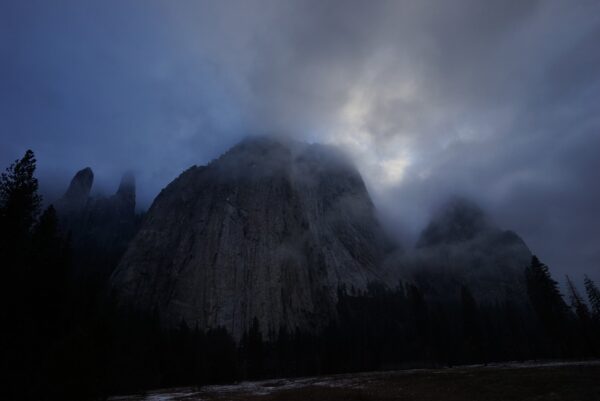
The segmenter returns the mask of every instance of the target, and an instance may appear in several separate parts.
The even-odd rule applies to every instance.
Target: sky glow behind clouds
[[[353,155],[382,214],[402,237],[411,240],[426,222],[432,209],[451,194],[463,194],[481,203],[502,227],[515,229],[557,274],[573,273],[575,279],[585,271],[600,280],[600,191],[598,181],[600,158],[600,4],[596,1],[325,1],[223,1],[57,1],[10,1],[0,4],[0,160],[4,167],[30,147],[37,152],[42,182],[49,197],[63,190],[75,170],[90,165],[94,170],[100,191],[115,191],[121,172],[131,169],[136,173],[141,200],[147,206],[159,190],[190,165],[207,163],[248,134],[267,133],[343,146]]]

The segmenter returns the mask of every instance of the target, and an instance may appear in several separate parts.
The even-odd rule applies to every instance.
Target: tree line
[[[510,300],[493,304],[478,303],[467,286],[462,286],[451,302],[427,298],[417,286],[405,282],[392,289],[373,282],[365,291],[338,289],[337,317],[318,332],[282,329],[277,333],[263,333],[256,318],[238,344],[223,327],[205,331],[182,322],[176,327],[163,326],[157,313],[146,315],[118,308],[107,290],[106,276],[95,277],[99,282],[84,281],[75,271],[86,266],[75,266],[68,233],[61,232],[57,213],[51,205],[43,209],[35,175],[36,161],[33,151],[27,151],[23,157],[9,166],[0,178],[0,254],[3,276],[0,293],[4,328],[1,333],[4,380],[3,392],[10,400],[66,400],[105,399],[110,395],[173,386],[197,386],[243,380],[412,367],[430,367],[514,360],[597,357],[600,353],[600,290],[590,278],[584,277],[585,295],[581,294],[571,279],[567,277],[568,302],[561,293],[547,266],[534,257],[524,271],[529,302],[525,305]]]

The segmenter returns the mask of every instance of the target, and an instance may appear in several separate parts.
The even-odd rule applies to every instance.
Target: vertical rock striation
[[[166,187],[155,200],[111,279],[112,286],[122,302],[145,311],[157,310],[164,321],[176,324],[183,320],[189,325],[204,328],[223,326],[238,340],[256,316],[266,336],[276,335],[281,327],[315,329],[327,323],[335,314],[336,295],[339,287],[365,289],[368,283],[380,279],[385,240],[384,235],[374,215],[373,205],[359,173],[342,154],[326,146],[277,141],[269,138],[253,138],[244,141],[207,166],[190,168]]]

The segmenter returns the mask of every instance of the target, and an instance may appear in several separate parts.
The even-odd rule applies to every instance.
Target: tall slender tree
[[[526,270],[526,279],[528,295],[533,306],[542,319],[548,322],[553,322],[564,317],[568,314],[569,309],[562,296],[557,283],[551,276],[548,266],[539,261],[537,257],[533,256],[530,266]]]
[[[38,193],[38,182],[34,175],[36,164],[34,153],[29,149],[21,159],[14,162],[0,176],[0,251],[2,279],[0,283],[0,300],[1,320],[8,329],[0,331],[1,340],[5,351],[2,358],[3,370],[12,373],[8,378],[5,390],[9,399],[34,398],[31,386],[27,387],[26,378],[23,372],[34,371],[35,362],[43,359],[41,353],[42,335],[38,336],[39,320],[33,311],[32,286],[28,286],[36,257],[32,241],[32,233],[40,209],[41,197]]]
[[[531,263],[526,269],[526,282],[528,295],[532,306],[536,313],[544,330],[552,341],[553,345],[551,347],[559,353],[555,356],[571,356],[573,346],[572,335],[572,331],[570,327],[571,319],[571,314],[570,309],[564,300],[556,281],[552,279],[550,272],[547,266],[541,262],[533,255]]]
[[[586,291],[591,308],[592,313],[595,319],[600,320],[600,291],[594,282],[586,275],[584,278],[584,283]]]
[[[591,354],[598,355],[598,343],[597,345],[594,323],[589,308],[573,283],[570,278],[566,276],[567,287],[570,295],[571,306],[575,312],[578,322],[577,326],[582,340],[580,346],[584,347],[583,352],[586,354]]]
[[[38,180],[33,176],[36,168],[36,160],[33,151],[27,150],[22,158],[12,163],[0,177],[0,219],[3,237],[6,245],[14,245],[15,242],[21,241],[23,237],[28,235],[39,213],[42,199],[38,192]]]
[[[577,316],[582,322],[586,322],[590,320],[590,312],[588,307],[579,293],[575,286],[567,274],[566,278],[567,286],[570,296],[571,305]]]

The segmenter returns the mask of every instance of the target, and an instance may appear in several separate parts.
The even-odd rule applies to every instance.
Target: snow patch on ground
[[[108,399],[111,401],[170,401],[185,400],[194,397],[193,400],[200,401],[203,399],[197,397],[200,395],[198,391],[191,388],[184,388],[182,389],[169,389],[152,391],[145,394],[111,397]]]

